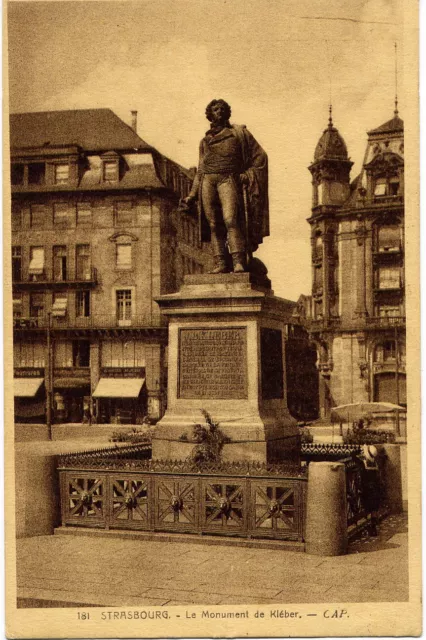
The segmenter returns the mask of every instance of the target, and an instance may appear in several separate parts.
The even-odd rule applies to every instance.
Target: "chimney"
[[[137,114],[138,114],[137,110],[132,110],[131,113],[132,120],[131,121],[131,126],[135,133],[137,133]]]

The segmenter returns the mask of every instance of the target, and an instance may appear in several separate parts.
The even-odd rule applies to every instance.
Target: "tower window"
[[[378,248],[379,252],[396,252],[400,250],[401,246],[401,230],[399,226],[395,224],[395,225],[382,226],[378,230]]]
[[[400,279],[400,269],[397,267],[388,267],[384,268],[379,268],[379,289],[396,289],[400,288],[401,284]]]

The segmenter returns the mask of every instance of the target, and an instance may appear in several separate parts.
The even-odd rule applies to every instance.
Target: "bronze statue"
[[[200,144],[200,157],[198,169],[189,196],[183,200],[184,206],[189,207],[198,200],[198,208],[201,240],[205,242],[211,241],[215,264],[212,273],[222,273],[232,270],[236,273],[245,271],[249,268],[252,255],[265,236],[269,235],[268,178],[267,155],[244,125],[231,125],[229,121],[231,114],[231,108],[223,99],[210,101],[206,109],[206,117],[212,124]],[[232,255],[232,266],[228,255]]]

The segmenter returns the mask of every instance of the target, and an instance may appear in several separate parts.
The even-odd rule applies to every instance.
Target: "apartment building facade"
[[[404,235],[404,127],[396,106],[393,118],[382,125],[368,132],[367,146],[361,172],[351,183],[350,172],[352,166],[344,140],[330,119],[315,149],[314,160],[310,166],[313,193],[312,212],[309,219],[312,251],[312,294],[306,305],[306,325],[317,348],[317,363],[320,373],[320,416],[327,419],[333,406],[359,402],[389,402],[404,406],[406,402]]]
[[[159,295],[176,291],[186,273],[201,273],[210,267],[210,251],[200,243],[196,218],[178,211],[179,199],[188,194],[194,174],[160,154],[136,134],[136,113],[130,127],[108,109],[83,110],[14,114],[10,120],[12,206],[12,244],[11,251],[14,329],[14,370],[15,418],[17,422],[55,422],[140,423],[147,414],[157,420],[165,410],[167,366],[167,326],[154,299]]]

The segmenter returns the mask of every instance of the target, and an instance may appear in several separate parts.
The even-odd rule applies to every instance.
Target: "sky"
[[[404,119],[404,103],[402,2],[395,0],[193,0],[63,1],[9,2],[8,35],[10,112],[17,112],[108,107],[129,124],[131,110],[138,110],[138,135],[164,154],[188,168],[197,164],[199,142],[209,124],[204,117],[205,107],[212,98],[223,98],[232,105],[232,122],[246,125],[268,154],[271,233],[255,255],[267,264],[275,295],[294,300],[311,289],[310,238],[311,177],[308,169],[318,140],[327,124],[329,102],[333,104],[333,121],[345,140],[353,165],[351,179],[360,173],[368,132],[393,117],[395,90],[395,42],[397,47],[399,115]]]

